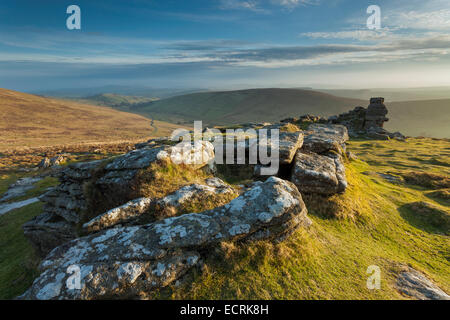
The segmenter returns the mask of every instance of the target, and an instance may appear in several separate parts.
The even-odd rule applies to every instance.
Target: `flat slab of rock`
[[[179,215],[184,207],[196,203],[194,202],[200,203],[213,200],[219,206],[222,199],[228,199],[228,203],[230,197],[237,197],[237,192],[230,186],[226,184],[219,178],[210,178],[205,181],[206,184],[194,184],[183,187],[175,192],[163,198],[156,201],[154,206],[155,214],[160,217],[167,217]]]
[[[397,279],[396,288],[404,294],[419,300],[450,300],[450,296],[448,295],[441,289],[434,284],[421,273],[414,269],[408,267],[408,270],[400,273]]]
[[[289,164],[293,161],[297,151],[303,146],[304,136],[302,132],[296,132],[292,133],[284,132],[280,132],[279,139],[279,150],[280,164]]]
[[[345,168],[339,155],[333,155],[327,156],[308,153],[298,152],[296,156],[292,176],[292,181],[302,193],[313,193],[325,195],[330,195],[345,192],[347,185],[345,174]]]
[[[26,177],[28,178],[23,178],[18,180],[14,183],[10,185],[7,191],[0,199],[0,203],[3,202],[9,201],[26,195],[27,191],[28,191],[34,188],[34,184],[38,182],[43,179],[40,177]]]
[[[21,208],[34,203],[39,202],[39,199],[37,198],[33,198],[29,199],[17,202],[10,203],[0,204],[0,216],[13,210]]]
[[[300,194],[293,184],[272,176],[264,182],[256,185],[228,204],[202,213],[187,214],[167,219],[143,226],[110,229],[85,237],[74,240],[53,250],[40,265],[41,274],[34,282],[32,286],[21,298],[26,299],[81,299],[118,298],[134,298],[170,284],[188,271],[200,261],[200,255],[197,250],[217,245],[223,241],[234,241],[251,237],[256,234],[262,234],[267,240],[282,236],[296,228],[307,220],[307,211]],[[78,268],[81,279],[81,289],[75,289],[67,286],[67,282],[72,274],[67,268]]]
[[[320,154],[326,153],[330,151],[334,151],[340,153],[345,149],[345,143],[349,138],[348,131],[346,127],[342,125],[324,124],[313,124],[308,127],[308,130],[305,134],[303,146],[304,150]]]
[[[88,222],[83,225],[83,230],[89,233],[110,228],[118,224],[125,223],[147,212],[149,209],[153,199],[147,198],[141,198],[139,199],[133,200],[117,208],[112,209],[105,213],[95,218]]]

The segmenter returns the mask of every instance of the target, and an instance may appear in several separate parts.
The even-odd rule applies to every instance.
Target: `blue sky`
[[[130,0],[126,1],[44,0],[37,1],[1,0],[0,5],[0,87],[26,91],[114,85],[189,88],[298,87],[307,86],[319,88],[352,88],[450,86],[450,1],[446,0],[373,0]],[[81,30],[66,30],[66,8],[74,3],[81,8]],[[366,25],[368,6],[376,4],[382,9],[382,26],[381,30],[369,30]]]

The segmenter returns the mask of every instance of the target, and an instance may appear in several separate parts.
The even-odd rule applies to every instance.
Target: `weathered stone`
[[[257,234],[263,235],[261,239],[272,239],[285,235],[306,222],[307,211],[300,194],[293,184],[272,176],[264,182],[256,185],[228,204],[218,208],[200,213],[187,214],[167,219],[143,226],[111,229],[72,241],[53,250],[40,265],[41,276],[34,281],[32,287],[20,298],[25,299],[72,299],[133,298],[170,284],[198,263],[201,255],[195,250],[217,245],[223,241],[243,240]],[[66,272],[70,266],[79,266],[81,275],[81,290],[71,289],[65,285],[71,274]]]
[[[300,149],[303,145],[304,139],[303,132],[286,133],[288,132],[280,132],[279,139],[279,154],[280,164],[291,164],[294,159],[296,153],[298,149]]]
[[[345,176],[345,168],[339,155],[331,155],[327,156],[308,153],[298,152],[295,159],[294,169],[292,175],[292,181],[302,193],[314,193],[326,195],[331,195],[336,193],[340,193],[346,191],[347,183]]]
[[[370,98],[370,104],[368,107],[366,112],[364,128],[369,129],[373,127],[377,128],[381,128],[384,126],[384,122],[390,120],[386,118],[388,111],[384,103],[384,98]]]
[[[326,153],[330,151],[341,153],[345,150],[345,142],[349,139],[348,132],[347,128],[343,125],[321,124],[313,124],[309,126],[308,130],[305,134],[303,146],[303,150],[308,151],[314,152],[320,154]]]
[[[45,169],[50,167],[51,165],[50,159],[47,157],[45,157],[39,162],[38,167],[39,168]]]
[[[40,199],[44,204],[44,213],[41,220],[33,220],[31,225],[38,225],[32,228],[28,226],[25,234],[36,248],[45,247],[40,253],[44,253],[51,249],[52,244],[60,245],[68,239],[73,239],[72,230],[69,237],[65,236],[65,229],[75,230],[75,226],[82,220],[80,214],[89,207],[83,190],[87,184],[95,183],[95,188],[101,193],[106,195],[115,190],[123,190],[122,194],[125,199],[122,203],[132,199],[130,186],[138,171],[146,168],[156,161],[177,161],[195,168],[203,167],[214,159],[214,149],[211,143],[201,141],[193,144],[172,146],[164,145],[151,148],[147,147],[139,150],[135,150],[106,162],[102,160],[73,164],[62,170],[58,176],[61,184],[49,192],[43,195]],[[50,228],[52,241],[39,240],[42,234],[41,229]],[[54,217],[61,217],[64,223],[53,224],[49,227],[46,220],[49,216]],[[108,203],[107,209],[115,207],[118,203]],[[63,229],[57,232],[58,227]]]
[[[62,164],[66,161],[66,159],[65,157],[61,155],[58,155],[50,159],[50,166],[58,166]]]
[[[115,208],[99,216],[84,224],[83,228],[85,232],[93,232],[110,228],[118,224],[126,223],[147,212],[150,207],[152,200],[149,198],[142,198],[133,200],[117,208]]]
[[[154,210],[159,217],[167,217],[179,215],[181,209],[186,206],[195,202],[200,203],[207,201],[209,199],[214,199],[216,203],[220,203],[220,197],[227,198],[234,196],[237,196],[237,192],[231,187],[218,178],[206,179],[206,185],[196,184],[188,185],[165,197],[159,200],[155,201],[155,205]]]
[[[340,124],[345,125],[348,129],[350,136],[362,136],[366,135],[370,138],[380,140],[396,139],[402,141],[406,139],[400,132],[390,133],[383,129],[384,123],[389,120],[386,116],[388,111],[384,103],[384,98],[371,98],[370,103],[367,109],[359,106],[348,112],[335,116],[329,118],[328,121],[334,124]]]
[[[419,300],[450,300],[450,296],[441,289],[434,284],[421,273],[414,269],[408,267],[407,270],[400,273],[397,279],[396,286],[399,291],[406,295]]]
[[[43,257],[44,257],[54,248],[76,238],[77,236],[74,225],[68,222],[59,216],[51,213],[45,213],[34,218],[23,225],[24,234],[28,238],[38,254]]]

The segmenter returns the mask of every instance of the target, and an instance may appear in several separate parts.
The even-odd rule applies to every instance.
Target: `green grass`
[[[308,210],[313,223],[309,230],[300,230],[292,237],[283,243],[276,245],[264,242],[245,246],[241,245],[217,254],[206,261],[204,272],[193,275],[194,282],[179,289],[170,289],[159,293],[161,298],[192,299],[405,299],[394,288],[396,275],[403,265],[409,265],[425,274],[445,291],[450,293],[450,242],[447,236],[433,233],[417,224],[412,225],[402,214],[403,205],[418,201],[427,201],[445,210],[449,209],[427,197],[425,188],[413,188],[407,185],[394,185],[378,177],[364,176],[363,171],[403,171],[403,165],[389,165],[381,159],[386,149],[395,150],[397,163],[414,166],[414,160],[407,160],[411,154],[429,150],[429,154],[444,152],[449,142],[426,139],[403,143],[392,141],[371,143],[363,142],[350,142],[350,149],[362,159],[347,165],[350,187],[346,194],[337,199],[343,209],[349,211],[353,208],[358,208],[359,214],[349,212],[340,219],[326,217],[313,207]],[[371,265],[378,265],[382,272],[382,290],[368,290],[366,286],[367,277],[366,270]],[[447,169],[433,166],[421,169],[443,173]],[[363,160],[380,160],[378,165],[369,165]]]
[[[39,202],[10,212],[0,217],[0,299],[11,299],[23,293],[31,284],[33,280],[38,274],[36,269],[38,261],[33,252],[31,246],[24,236],[22,228],[23,224],[42,212],[42,203]]]

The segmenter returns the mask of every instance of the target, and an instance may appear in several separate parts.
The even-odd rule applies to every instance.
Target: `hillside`
[[[179,96],[157,101],[134,108],[130,111],[138,113],[160,120],[172,122],[191,123],[195,120],[201,120],[208,125],[222,125],[249,122],[256,122],[277,121],[286,117],[297,116],[308,113],[317,115],[328,116],[344,112],[358,105],[367,105],[367,101],[337,97],[327,94],[308,90],[294,89],[251,89],[247,90],[197,93]]]
[[[157,98],[151,98],[139,96],[130,96],[117,94],[107,93],[99,94],[79,99],[73,99],[76,101],[82,103],[95,105],[100,106],[105,106],[109,107],[123,111],[128,111],[134,106],[132,105],[147,103],[152,102],[158,100]]]
[[[450,138],[450,99],[444,99],[442,100],[435,100],[413,101],[398,102],[386,103],[389,110],[388,118],[391,120],[386,125],[386,129],[394,131],[400,131],[410,136],[423,136],[441,138]]]
[[[173,131],[177,126],[171,124],[155,121],[151,127],[151,121],[142,116],[115,110],[110,108],[88,105],[62,100],[46,98],[4,89],[0,89],[0,149],[19,147],[49,146],[58,144],[98,142],[105,142],[123,140],[139,140],[153,136],[166,135]]]
[[[130,111],[160,120],[176,123],[191,123],[195,120],[202,120],[205,125],[227,125],[248,122],[273,122],[289,117],[296,117],[306,114],[329,116],[346,112],[357,106],[367,106],[369,98],[373,96],[370,91],[365,92],[365,100],[333,96],[326,93],[300,89],[252,89],[248,90],[196,93],[174,97],[157,101],[147,104],[140,104],[130,108]],[[387,125],[388,130],[399,131],[410,136],[426,136],[440,138],[450,138],[450,130],[448,124],[450,120],[450,99],[430,100],[387,103],[390,120]]]
[[[450,291],[450,281],[448,269],[448,212],[449,141],[430,139],[410,139],[406,141],[348,141],[348,149],[360,158],[344,161],[349,185],[345,194],[338,194],[328,197],[305,195],[304,199],[312,225],[306,229],[300,228],[282,242],[275,243],[269,240],[245,242],[223,242],[215,249],[203,251],[209,254],[200,268],[189,271],[180,283],[172,284],[147,296],[151,299],[303,299],[413,299],[399,292],[397,281],[399,274],[409,267],[417,270],[446,292]],[[9,244],[0,253],[0,299],[11,299],[24,292],[40,274],[36,268],[40,260],[25,237],[22,225],[45,211],[42,203],[38,202],[0,215],[0,242]],[[211,176],[202,171],[194,171],[174,166],[164,167],[151,167],[155,175],[148,175],[149,184],[145,184],[145,191],[164,195],[193,181],[200,183]],[[381,271],[381,290],[367,289],[368,266],[378,266]],[[23,199],[44,193],[48,187],[60,184],[54,178],[48,177],[35,184]],[[19,178],[23,178],[23,173],[6,172],[0,179],[0,196]],[[207,198],[211,201],[193,202],[182,210],[198,212],[219,205],[216,198]],[[127,253],[140,248],[134,244],[127,247]],[[144,240],[151,236],[152,231],[146,228]],[[241,182],[237,181],[230,187],[238,189]],[[227,182],[234,176],[220,175]],[[92,236],[97,240],[111,238]],[[107,195],[114,198],[112,189]]]
[[[374,97],[379,96],[384,97],[387,102],[408,101],[443,99],[450,99],[450,87],[429,87],[427,88],[388,88],[366,89],[315,89],[318,91],[341,97],[360,99],[365,99],[368,97]]]

